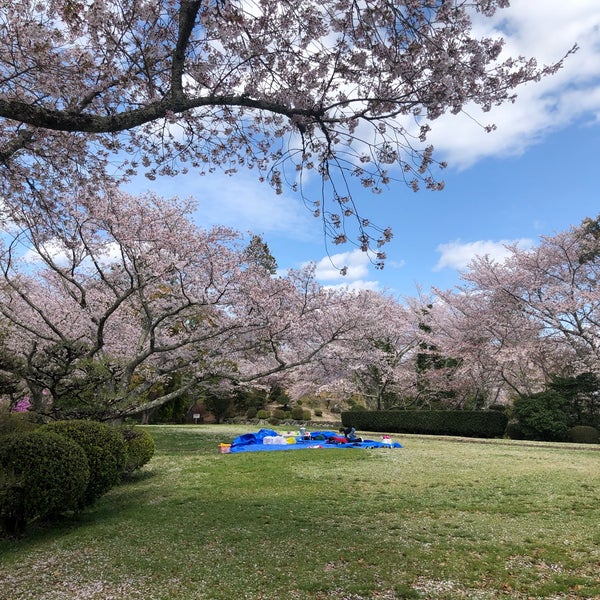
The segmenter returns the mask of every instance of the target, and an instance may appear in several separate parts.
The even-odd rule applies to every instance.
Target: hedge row
[[[450,411],[428,410],[418,411],[402,410],[400,411],[348,411],[341,414],[343,426],[351,426],[364,431],[375,431],[395,433],[403,433],[491,438],[504,436],[508,420],[507,415],[497,411]]]

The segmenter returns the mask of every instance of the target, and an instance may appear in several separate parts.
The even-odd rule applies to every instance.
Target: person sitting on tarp
[[[352,442],[359,441],[356,435],[356,432],[354,427],[353,426],[349,426],[349,427],[339,429],[340,433],[343,433],[345,438],[347,442]]]

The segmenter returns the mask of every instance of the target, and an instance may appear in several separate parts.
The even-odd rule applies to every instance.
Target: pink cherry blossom
[[[194,204],[176,198],[168,200],[149,194],[138,198],[106,187],[93,203],[65,204],[66,219],[34,221],[26,208],[12,215],[12,237],[0,253],[0,267],[3,281],[0,311],[7,326],[6,349],[20,359],[15,369],[27,387],[38,410],[91,410],[105,418],[148,411],[182,394],[193,392],[214,381],[230,381],[240,384],[270,380],[316,359],[332,344],[354,334],[361,322],[352,306],[355,298],[348,292],[326,290],[315,281],[313,265],[283,277],[272,274],[271,264],[258,259],[238,233],[222,227],[200,230],[190,219]],[[22,260],[24,247],[35,260]],[[168,383],[176,376],[181,383],[174,389]]]

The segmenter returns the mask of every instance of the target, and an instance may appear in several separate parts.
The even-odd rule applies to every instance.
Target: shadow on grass
[[[147,500],[150,491],[138,486],[156,478],[156,473],[146,470],[136,472],[111,489],[91,506],[85,508],[80,511],[68,511],[50,516],[40,521],[35,520],[28,524],[26,531],[17,535],[11,535],[0,533],[0,554],[17,548],[21,550],[38,545],[42,545],[51,540],[67,535],[74,530],[84,526],[91,525],[105,519],[117,518],[129,507],[134,507]]]

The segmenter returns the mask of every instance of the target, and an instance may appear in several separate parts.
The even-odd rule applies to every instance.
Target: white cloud
[[[228,225],[240,230],[250,230],[260,233],[276,232],[280,234],[285,234],[297,240],[308,240],[313,233],[314,223],[309,211],[296,200],[285,194],[277,195],[268,184],[259,182],[246,173],[238,173],[232,177],[211,175],[210,184],[197,191],[196,197],[200,200],[195,219],[202,225],[206,220],[211,224],[219,224]]]
[[[386,259],[385,264],[386,269],[389,268],[398,269],[402,268],[406,265],[406,261],[402,259],[401,260],[397,260],[389,259],[390,258]]]
[[[346,283],[341,283],[333,285],[325,285],[324,287],[327,289],[335,289],[358,292],[364,290],[376,291],[380,291],[380,287],[379,282],[371,280],[367,281],[359,279]]]
[[[439,157],[446,158],[451,166],[464,169],[484,157],[497,155],[504,156],[521,154],[551,131],[560,129],[582,119],[591,122],[600,122],[600,4],[595,0],[579,0],[575,2],[560,0],[545,0],[543,6],[530,0],[512,0],[510,8],[498,11],[493,19],[480,19],[475,22],[474,33],[478,36],[502,36],[505,40],[505,55],[536,57],[539,65],[552,64],[561,58],[576,42],[580,47],[578,52],[568,57],[559,72],[536,83],[528,84],[516,90],[518,96],[515,104],[505,104],[485,114],[475,105],[467,107],[466,114],[444,116],[433,122],[429,140],[436,148]],[[495,124],[498,130],[487,134],[477,123],[482,125]]]
[[[315,278],[328,289],[341,289],[353,291],[367,290],[380,291],[380,285],[378,281],[368,279],[372,265],[368,254],[358,249],[323,257],[315,264]],[[345,276],[341,271],[345,266],[346,270]]]
[[[67,255],[63,244],[57,240],[51,240],[42,245],[42,250],[53,262],[59,266],[71,265],[71,259]],[[96,256],[96,260],[106,265],[112,263],[116,262],[121,258],[120,247],[116,242],[111,242],[104,245],[102,251]],[[33,248],[31,247],[25,251],[20,260],[28,264],[35,264],[43,262],[41,255]],[[83,260],[84,265],[91,264],[89,257]]]
[[[317,262],[315,276],[320,281],[327,282],[338,281],[343,282],[363,279],[364,277],[368,276],[371,263],[368,253],[355,248],[355,250],[324,257]],[[346,268],[346,276],[341,273],[342,268]]]
[[[482,240],[464,243],[458,240],[444,244],[438,245],[437,250],[441,255],[439,260],[434,269],[436,272],[445,268],[450,268],[460,270],[465,269],[476,256],[488,256],[498,262],[503,261],[510,253],[506,246],[517,244],[522,249],[533,247],[533,240],[526,238],[515,240],[502,240],[498,241],[486,240]]]
[[[52,258],[53,261],[59,265],[67,265],[67,258],[62,245],[56,241],[50,240],[43,245],[43,252]],[[42,261],[38,251],[31,247],[23,255],[21,259],[25,264],[34,264]]]
[[[368,290],[380,292],[387,287],[382,285],[380,277],[374,278],[381,272],[376,270],[373,259],[374,253],[367,253],[357,248],[349,251],[326,256],[315,262],[315,277],[326,289],[345,289],[353,291]],[[392,269],[402,269],[405,265],[405,261],[386,259],[385,264],[385,271]],[[341,273],[343,268],[347,269],[345,275]],[[307,266],[307,262],[301,266]]]

